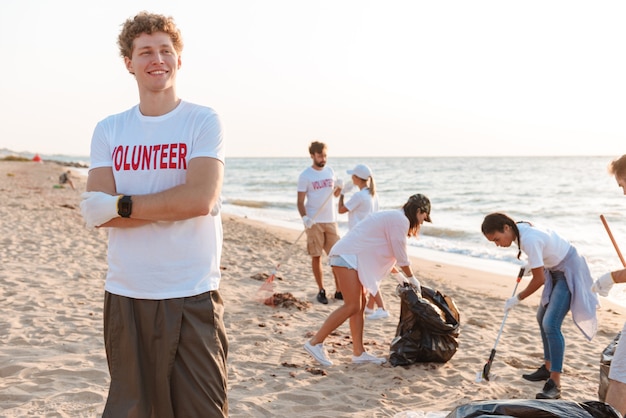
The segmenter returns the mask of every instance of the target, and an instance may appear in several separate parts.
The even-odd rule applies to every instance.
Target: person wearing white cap
[[[372,212],[378,211],[378,197],[376,194],[374,181],[371,170],[366,164],[360,164],[351,170],[347,170],[347,173],[352,175],[352,181],[345,184],[341,191],[338,204],[338,212],[341,214],[348,213],[348,228],[351,229],[359,222]],[[347,202],[344,202],[344,195],[350,192],[355,186],[360,190],[353,194]]]
[[[338,206],[339,214],[348,213],[348,226],[351,230],[355,225],[366,217],[371,213],[378,211],[378,197],[375,190],[375,183],[371,169],[366,164],[358,164],[352,170],[347,170],[347,174],[351,174],[351,182],[347,182],[342,189],[339,199]],[[371,295],[367,303],[365,310],[368,319],[383,319],[389,317],[389,312],[385,309],[382,297],[379,292],[375,295]],[[355,186],[360,190],[355,193],[344,203],[344,195],[350,192]],[[375,310],[373,309],[375,304],[379,307]]]

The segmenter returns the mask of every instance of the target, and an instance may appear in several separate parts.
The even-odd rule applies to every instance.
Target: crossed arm
[[[98,226],[105,227],[132,227],[139,226],[156,221],[177,221],[207,215],[217,203],[221,192],[224,174],[224,167],[222,162],[216,159],[208,157],[199,157],[189,160],[185,183],[157,193],[132,196],[133,206],[131,218],[116,217]],[[112,195],[118,194],[113,174],[111,167],[103,167],[91,170],[88,177],[86,191],[93,191],[102,192]]]

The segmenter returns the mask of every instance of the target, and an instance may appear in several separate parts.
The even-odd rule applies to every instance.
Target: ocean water
[[[382,210],[401,207],[409,196],[415,193],[424,193],[431,201],[432,224],[424,223],[418,238],[409,240],[410,254],[431,260],[515,277],[522,263],[516,259],[517,247],[499,248],[485,239],[480,230],[484,216],[495,211],[505,212],[516,220],[524,220],[553,229],[572,242],[586,259],[594,277],[621,267],[621,261],[600,219],[601,213],[605,216],[615,239],[626,257],[626,198],[606,168],[614,156],[559,157],[390,157],[335,158],[331,155],[328,162],[339,178],[349,181],[350,177],[345,171],[365,162],[372,170]],[[308,156],[300,158],[227,158],[223,191],[223,212],[246,217],[275,225],[299,230],[303,228],[296,206],[298,174],[312,162]],[[609,298],[626,307],[626,286],[620,285],[613,288]],[[88,163],[89,158],[59,155],[41,156],[45,159],[70,162]],[[340,234],[347,233],[347,214],[338,215]],[[78,173],[87,174],[87,169],[77,169]]]
[[[349,182],[350,176],[345,172],[359,163],[365,163],[372,169],[382,210],[401,207],[409,196],[415,193],[424,193],[431,201],[432,224],[424,223],[418,239],[410,239],[410,254],[436,261],[514,276],[522,263],[516,259],[517,247],[499,248],[484,238],[480,229],[484,216],[495,211],[504,212],[517,221],[524,220],[553,229],[572,242],[586,259],[594,277],[621,267],[621,261],[600,219],[601,213],[605,216],[615,240],[626,249],[626,198],[606,168],[614,156],[566,157],[459,157],[331,158],[327,162],[339,177]],[[223,211],[280,226],[301,230],[303,226],[296,207],[296,186],[299,173],[312,163],[309,157],[299,158],[231,158],[227,160],[223,196],[224,200]],[[610,298],[621,304],[626,304],[626,297],[621,286],[615,286]],[[338,216],[340,232],[347,233],[347,213]]]

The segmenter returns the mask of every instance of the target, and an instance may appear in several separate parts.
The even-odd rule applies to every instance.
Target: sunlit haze
[[[619,1],[405,1],[327,0],[152,1],[114,0],[103,2],[77,1],[11,0],[0,3],[0,40],[4,59],[0,79],[0,148],[50,154],[88,155],[93,128],[99,120],[137,104],[137,85],[119,57],[116,41],[122,22],[142,10],[174,16],[185,41],[177,92],[182,99],[215,108],[224,123],[227,157],[305,156],[311,140],[327,142],[329,156],[623,155],[626,149],[626,3]]]

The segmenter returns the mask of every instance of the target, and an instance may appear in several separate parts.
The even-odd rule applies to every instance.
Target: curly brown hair
[[[124,22],[122,29],[118,37],[118,43],[120,54],[124,59],[126,57],[131,58],[135,39],[143,33],[150,34],[157,32],[163,32],[169,35],[172,41],[174,48],[179,55],[183,49],[183,42],[181,33],[174,22],[174,18],[158,14],[142,11],[133,18],[130,18]]]
[[[626,155],[623,155],[619,158],[614,160],[609,164],[608,168],[608,172],[616,177],[620,177],[621,178],[626,177]]]

